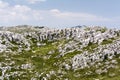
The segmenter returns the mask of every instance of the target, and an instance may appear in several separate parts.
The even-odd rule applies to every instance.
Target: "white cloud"
[[[27,0],[30,4],[34,4],[38,2],[45,2],[47,0]]]
[[[100,16],[99,16],[92,14],[87,13],[75,12],[61,11],[57,9],[45,10],[36,10],[29,7],[25,5],[15,5],[13,6],[6,2],[0,1],[0,24],[9,25],[25,24],[42,25],[49,25],[54,26],[69,25],[86,24],[84,25],[89,24],[93,24],[100,23],[98,24],[106,23],[104,24],[108,23],[108,24],[113,22],[116,23],[116,22],[119,23],[116,21],[120,21],[120,17],[119,19],[115,18],[107,18]]]
[[[5,2],[1,1],[0,2],[0,8],[4,8],[8,6],[9,4]]]
[[[10,24],[17,22],[18,23],[22,22],[20,23],[25,22],[23,23],[27,22],[25,23],[32,21],[40,20],[43,19],[39,11],[31,9],[30,7],[23,5],[19,5],[11,6],[6,2],[0,1],[0,23],[4,23],[8,24],[12,23]]]
[[[22,13],[31,11],[31,8],[28,7],[23,5],[15,5],[13,8],[14,11],[17,11]]]
[[[54,16],[61,19],[73,19],[74,20],[75,19],[83,21],[110,21],[110,19],[99,16],[98,16],[91,14],[86,13],[74,12],[61,12],[61,11],[57,9],[53,9],[49,11],[52,13],[53,17]]]

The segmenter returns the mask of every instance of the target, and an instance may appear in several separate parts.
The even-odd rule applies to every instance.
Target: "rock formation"
[[[52,29],[44,27],[23,25],[24,26],[8,27],[1,27],[0,30],[0,79],[3,80],[34,80],[59,80],[57,79],[64,80],[79,80],[81,77],[81,80],[104,80],[108,79],[108,80],[112,77],[117,80],[118,76],[120,72],[120,67],[119,63],[120,59],[120,30],[114,29],[107,29],[109,28],[94,26],[96,27],[86,27],[78,26],[70,28],[62,29]],[[102,77],[99,76],[104,76]],[[84,77],[89,77],[87,78]]]

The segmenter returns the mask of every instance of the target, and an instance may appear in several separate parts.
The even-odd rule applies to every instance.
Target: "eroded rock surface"
[[[120,78],[120,77],[116,76],[119,75],[120,71],[120,63],[119,65],[120,59],[120,30],[114,29],[108,29],[104,27],[75,27],[63,29],[52,29],[44,27],[23,25],[24,26],[8,27],[1,27],[0,30],[0,79],[3,80],[80,80],[78,79],[85,80],[112,80],[110,79],[116,80]]]

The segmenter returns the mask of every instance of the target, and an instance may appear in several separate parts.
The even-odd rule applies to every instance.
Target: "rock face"
[[[42,26],[42,27],[37,26],[33,27],[34,26],[22,25],[24,26],[8,27],[1,27],[0,30],[0,79],[3,80],[5,79],[10,80],[41,80],[72,80],[76,79],[79,80],[81,77],[81,80],[102,80],[99,76],[103,76],[104,80],[111,79],[108,77],[116,77],[116,75],[119,75],[120,70],[119,60],[120,62],[120,30],[114,29],[108,29],[104,27],[86,27],[78,26],[70,28],[62,29],[50,29]],[[82,78],[84,77],[88,77],[88,79]]]
[[[92,53],[88,52],[84,52],[81,54],[79,54],[73,57],[72,60],[72,68],[75,69],[81,68],[90,67],[89,65],[92,65],[96,63],[97,62],[104,61],[106,59],[113,59],[114,56],[115,58],[115,56],[120,54],[120,40],[118,40],[114,42],[111,44],[106,45],[108,46],[99,46],[97,49],[98,52],[94,52]]]

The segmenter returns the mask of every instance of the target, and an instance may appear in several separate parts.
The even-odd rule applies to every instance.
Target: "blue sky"
[[[112,28],[117,27],[115,28],[119,28],[120,26],[120,4],[119,6],[120,0],[73,0],[75,1],[71,0],[0,0],[0,26],[4,26],[19,25],[27,24],[30,25],[35,25],[53,27],[70,27],[78,25],[87,25],[94,26],[92,25],[106,26]]]

